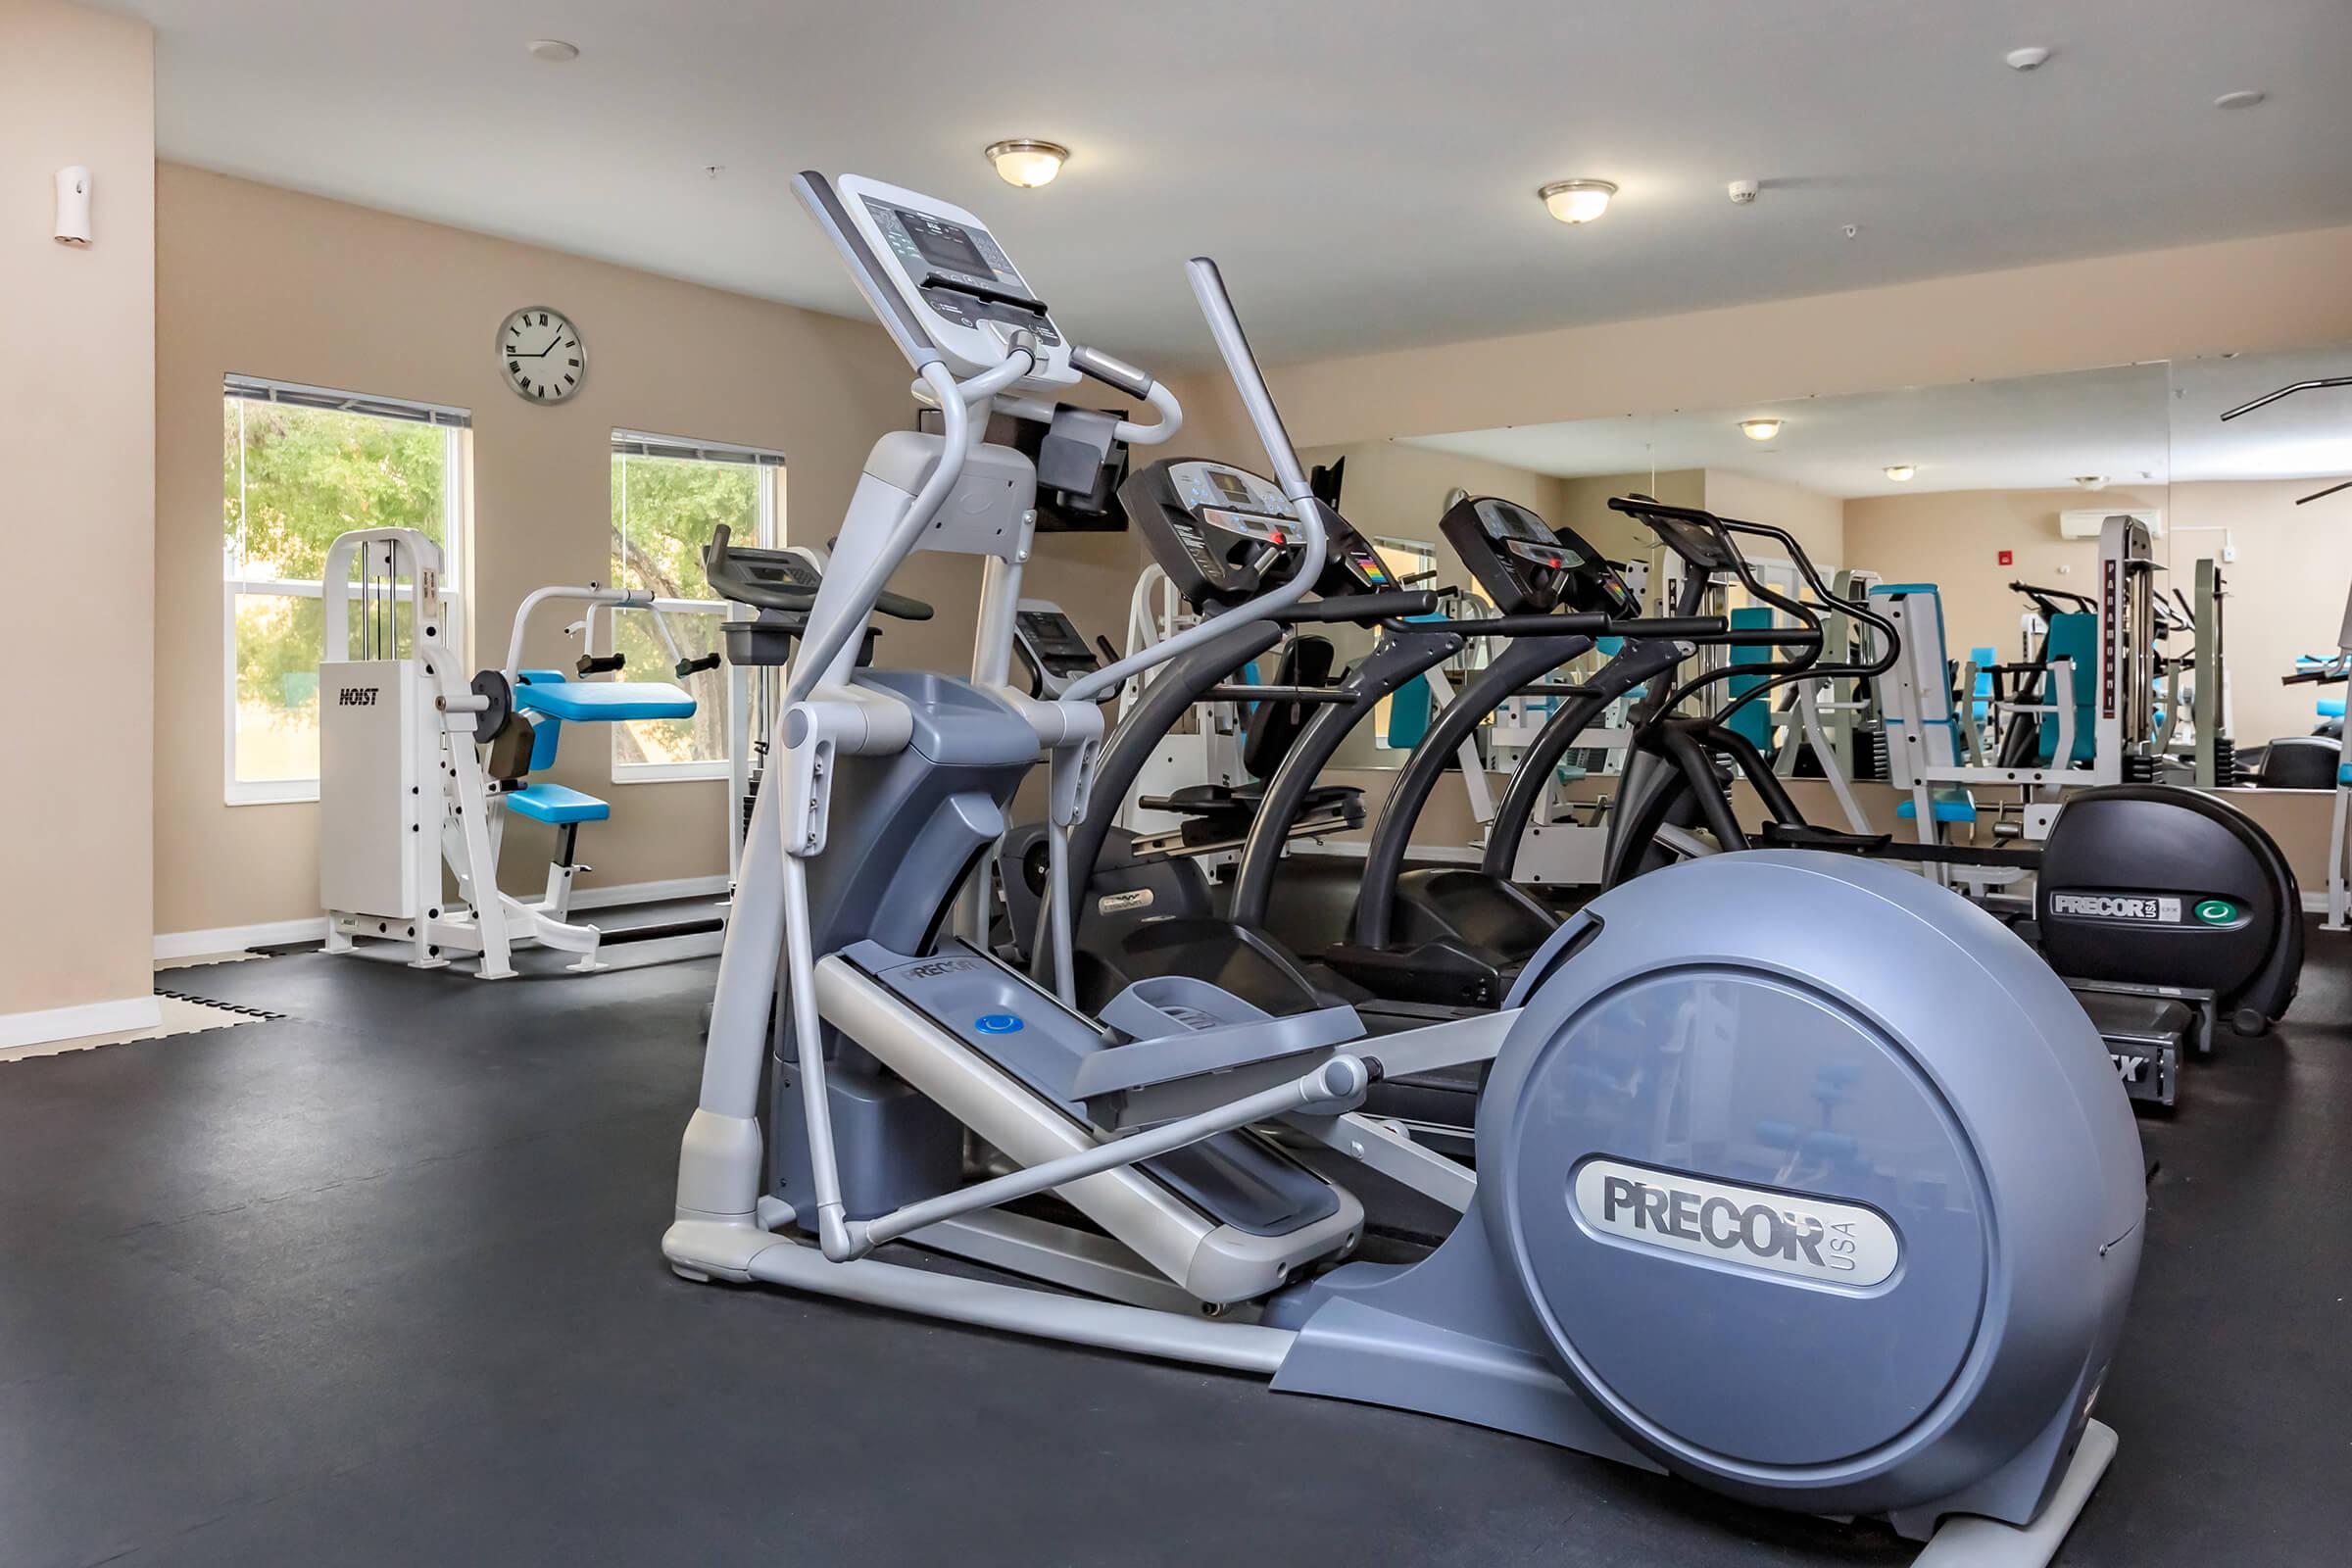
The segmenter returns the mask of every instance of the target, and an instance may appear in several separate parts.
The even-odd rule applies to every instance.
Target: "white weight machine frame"
[[[2048,764],[2015,768],[1964,760],[1960,746],[1962,715],[1955,708],[1940,626],[1931,635],[1912,635],[1903,597],[1880,590],[1879,607],[1896,625],[1901,647],[1895,663],[1879,680],[1879,699],[1886,727],[1889,781],[1912,799],[1916,835],[1923,845],[1942,842],[1934,811],[1936,786],[2013,786],[2024,794],[2022,827],[2028,839],[2042,839],[2063,805],[2063,791],[2123,781],[2127,758],[2144,754],[2155,738],[2151,583],[2158,568],[2145,523],[2119,513],[2102,525],[2094,588],[2100,657],[2093,670],[2078,670],[2070,658],[2051,661],[2034,700],[2005,699],[1996,706],[2000,725],[2049,716],[2057,723],[2057,742]],[[2084,680],[2092,682],[2094,721],[2092,758],[2086,766],[2068,765],[2077,742],[2077,694]],[[1987,872],[1987,882],[2015,880],[2017,873]]]
[[[497,872],[505,826],[502,793],[491,786],[478,752],[478,720],[513,699],[530,616],[549,603],[658,610],[650,590],[560,586],[535,589],[517,610],[508,647],[503,698],[491,694],[499,682],[466,678],[442,624],[443,557],[438,546],[416,529],[393,528],[347,531],[330,546],[322,573],[324,652],[320,667],[320,889],[327,921],[326,952],[351,953],[364,938],[408,943],[411,968],[445,968],[453,954],[477,956],[479,979],[512,978],[514,949],[533,945],[579,955],[573,972],[599,969],[600,929],[569,918],[574,865],[551,861],[545,892],[529,901],[499,890]],[[350,638],[355,586],[360,591],[361,658],[353,659]],[[401,638],[397,611],[404,603],[414,610],[406,638]],[[443,864],[456,881],[456,897],[443,898]]]

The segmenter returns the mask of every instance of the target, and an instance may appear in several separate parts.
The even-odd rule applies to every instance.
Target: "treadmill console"
[[[1299,540],[1297,509],[1272,481],[1243,468],[1208,460],[1179,459],[1160,461],[1133,473],[1118,493],[1123,507],[1181,595],[1196,606],[1228,606],[1258,594],[1267,582],[1285,579],[1296,570]],[[1335,511],[1318,503],[1326,539],[1326,561],[1315,586],[1322,596],[1388,589],[1396,585],[1374,548]]]
[[[1037,337],[1037,365],[1022,384],[1048,390],[1076,383],[1080,373],[1070,366],[1070,347],[1047,310],[984,224],[972,214],[941,200],[861,176],[844,175],[836,182],[849,217],[860,231],[891,285],[923,319],[924,328],[961,378],[999,364],[1012,332],[1025,327]]]
[[[1038,695],[1056,700],[1079,678],[1097,672],[1103,666],[1072,619],[1056,605],[1049,601],[1022,599],[1017,606],[1014,630],[1014,650],[1029,670]]]
[[[1465,497],[1448,510],[1439,525],[1443,534],[1501,613],[1546,613],[1564,607],[1572,612],[1631,616],[1640,614],[1639,600],[1613,564],[1571,529],[1554,529],[1531,510],[1499,497]]]

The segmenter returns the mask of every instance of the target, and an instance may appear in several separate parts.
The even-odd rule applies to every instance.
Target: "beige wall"
[[[1306,445],[1687,409],[1722,409],[1753,401],[1867,392],[2231,352],[2249,354],[2352,340],[2352,225],[1940,279],[1623,322],[1269,368],[1268,378],[1294,439]],[[1204,371],[1176,383],[1201,441],[1229,440],[1235,461],[1263,463],[1221,372]]]
[[[2021,654],[2019,619],[2025,605],[2006,585],[2020,579],[2089,594],[2092,588],[2097,542],[2060,539],[2057,514],[2063,510],[2163,508],[2168,528],[2156,551],[2171,566],[2162,581],[2193,595],[2195,562],[2220,551],[2227,533],[2237,559],[2225,567],[2225,656],[2232,693],[2234,738],[2245,747],[2312,728],[2314,689],[2278,684],[2298,654],[2331,652],[2352,579],[2352,532],[2323,507],[2297,508],[2293,499],[2320,487],[2321,481],[2291,480],[2080,490],[1963,491],[1854,499],[1844,504],[1849,564],[1877,569],[1888,580],[1935,582],[1940,591],[1949,656],[1962,659],[1973,646],[1992,646],[2005,660]],[[2013,552],[2014,564],[1998,564],[2001,550]]]
[[[1569,477],[1559,480],[1558,513],[1546,514],[1556,523],[1571,528],[1614,561],[1654,560],[1657,546],[1654,534],[1633,519],[1609,508],[1610,499],[1638,492],[1669,505],[1696,508],[1706,506],[1705,471],[1684,469]]]
[[[0,0],[0,428],[8,431],[13,513],[3,523],[19,544],[16,589],[0,629],[9,668],[54,680],[61,700],[29,706],[0,757],[0,886],[9,892],[0,918],[0,1015],[149,995],[154,589],[154,209],[153,33],[145,24],[44,0]],[[93,244],[72,248],[53,241],[53,172],[76,163],[92,170]]]
[[[1429,544],[1436,550],[1441,582],[1449,587],[1466,581],[1466,572],[1438,533],[1446,495],[1455,488],[1517,502],[1549,518],[1557,508],[1557,480],[1520,468],[1389,440],[1372,440],[1304,450],[1300,457],[1309,466],[1346,459],[1342,510],[1358,530],[1370,535]],[[1262,471],[1266,466],[1261,453],[1252,460],[1237,455],[1232,460]]]
[[[825,542],[837,529],[866,452],[878,434],[911,419],[906,368],[876,328],[518,244],[167,164],[160,171],[155,561],[172,589],[157,609],[156,931],[201,930],[309,916],[318,911],[316,805],[224,806],[219,454],[221,375],[230,371],[460,406],[472,411],[474,663],[501,661],[514,606],[534,586],[611,578],[609,433],[616,426],[768,447],[787,455],[788,531],[795,542]],[[726,868],[720,781],[612,785],[606,747],[575,729],[555,776],[613,802],[613,817],[583,834],[582,855],[597,868],[582,886],[711,875]],[[526,301],[568,311],[590,345],[592,375],[561,408],[524,404],[504,387],[491,350],[498,321]],[[1061,600],[1088,632],[1119,633],[1134,567],[1131,536],[1043,536],[1028,591]],[[897,585],[939,606],[932,623],[884,623],[884,662],[968,669],[977,561],[918,556]],[[545,829],[516,822],[503,869],[510,888],[528,889],[544,877]],[[564,614],[538,619],[533,659],[564,656]]]
[[[1780,527],[1790,533],[1825,577],[1835,567],[1847,565],[1843,502],[1836,498],[1792,484],[1725,469],[1705,469],[1705,508],[1721,515]],[[1758,545],[1758,556],[1778,555],[1779,550]]]

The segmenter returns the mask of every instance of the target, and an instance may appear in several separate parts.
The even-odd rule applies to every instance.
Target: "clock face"
[[[511,388],[527,401],[559,404],[577,390],[585,376],[585,353],[578,329],[561,313],[545,307],[528,307],[510,314],[500,330],[498,348],[504,374]]]

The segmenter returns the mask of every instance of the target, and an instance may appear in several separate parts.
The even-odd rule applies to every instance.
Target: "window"
[[[463,515],[465,444],[470,416],[464,411],[231,375],[223,382],[224,794],[230,805],[318,799],[318,687],[323,626],[320,575],[329,546],[345,531],[379,527],[415,527],[444,550],[445,596],[455,600],[465,579]]]
[[[721,650],[721,626],[731,608],[711,593],[704,574],[702,554],[720,524],[741,543],[772,547],[782,532],[784,460],[778,455],[748,448],[615,430],[612,445],[612,529],[614,584],[652,590],[661,613],[628,610],[610,618],[612,649],[625,660],[621,678],[675,683],[674,661],[662,637],[663,628],[688,660]],[[689,777],[726,777],[728,769],[728,683],[724,665],[693,674],[683,683],[697,701],[693,717],[612,725],[612,771],[615,782]]]

